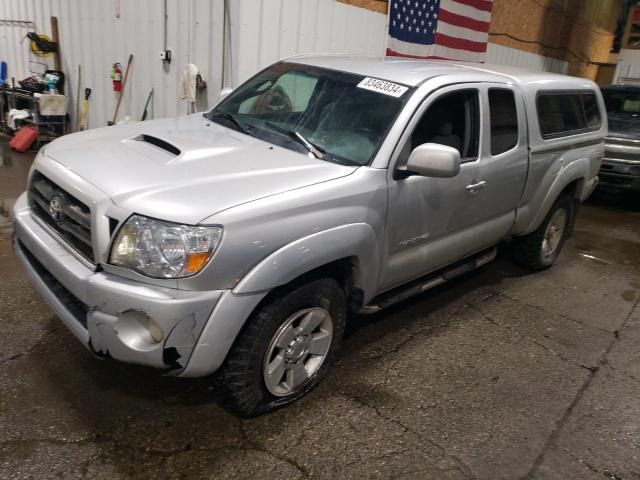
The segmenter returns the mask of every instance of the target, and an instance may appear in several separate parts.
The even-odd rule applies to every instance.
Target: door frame
[[[473,90],[477,91],[478,107],[478,148],[477,157],[473,160],[462,163],[460,176],[467,170],[466,174],[470,183],[477,173],[482,153],[484,149],[485,110],[486,106],[482,98],[482,82],[458,82],[447,84],[426,92],[414,109],[405,125],[403,130],[396,143],[389,161],[387,175],[387,186],[389,199],[391,203],[391,189],[395,189],[398,183],[411,181],[413,177],[409,177],[405,179],[394,179],[394,175],[398,166],[398,161],[406,142],[410,141],[411,135],[427,110],[439,99],[448,94],[464,90]],[[382,251],[383,275],[388,276],[390,274],[393,279],[390,283],[379,281],[379,288],[384,291],[419,277],[459,259],[455,258],[445,264],[433,268],[425,261],[425,270],[411,273],[412,278],[400,279],[396,278],[397,270],[396,260],[400,259],[403,253],[395,248],[396,243],[390,232],[389,226],[393,223],[389,217],[393,210],[393,205],[389,203],[387,209],[387,217],[385,223],[384,247]],[[423,249],[426,243],[431,243],[436,251],[441,250],[446,239],[455,237],[457,243],[461,245],[466,253],[466,246],[472,247],[473,239],[473,224],[466,227],[453,229],[451,237],[441,236],[431,237],[429,233],[407,240],[407,242],[417,242],[411,248]],[[460,196],[464,196],[464,186],[461,186]],[[475,253],[471,250],[468,254]]]

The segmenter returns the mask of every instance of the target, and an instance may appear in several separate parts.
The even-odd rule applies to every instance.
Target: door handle
[[[475,193],[482,189],[483,189],[486,184],[486,181],[480,181],[480,182],[473,184],[467,185],[465,188],[468,192],[473,193]]]

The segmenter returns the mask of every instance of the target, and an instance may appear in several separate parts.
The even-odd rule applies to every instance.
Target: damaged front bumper
[[[145,284],[93,269],[66,248],[49,229],[34,218],[23,194],[14,207],[14,248],[36,288],[66,325],[84,345],[100,356],[109,356],[122,361],[164,369],[179,375],[185,369],[216,304],[224,291],[187,291]]]

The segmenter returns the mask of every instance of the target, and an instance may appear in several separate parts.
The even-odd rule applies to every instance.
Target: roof
[[[487,80],[495,80],[495,76],[502,77],[505,81],[512,82],[525,83],[542,80],[562,79],[566,80],[568,76],[542,72],[534,72],[523,69],[498,65],[440,60],[426,60],[398,57],[377,57],[361,56],[308,54],[287,58],[286,61],[317,66],[357,74],[374,77],[414,87],[431,78],[442,75],[475,72],[475,76],[481,81],[485,76]]]

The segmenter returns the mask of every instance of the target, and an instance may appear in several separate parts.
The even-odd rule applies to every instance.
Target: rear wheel
[[[230,410],[239,415],[248,417],[264,413],[292,402],[303,396],[316,386],[326,374],[334,356],[340,345],[346,319],[346,308],[344,291],[335,280],[325,278],[290,287],[274,294],[249,320],[238,337],[218,375],[220,387],[223,391],[223,403]]]
[[[563,195],[556,201],[540,226],[533,233],[520,237],[514,238],[514,261],[528,267],[539,270],[549,268],[557,259],[566,239],[570,236],[575,212],[575,202],[569,195]]]

